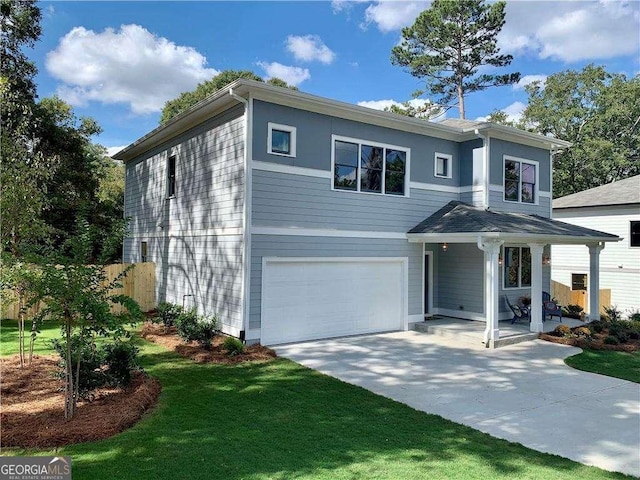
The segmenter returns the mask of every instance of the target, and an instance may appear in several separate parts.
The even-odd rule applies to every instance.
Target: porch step
[[[478,343],[483,344],[482,333],[477,328],[472,331],[467,331],[463,328],[451,328],[451,326],[434,324],[429,321],[413,323],[413,329],[419,332],[451,338],[454,338],[463,343],[478,345]],[[537,339],[539,333],[524,333],[516,334],[506,335],[490,343],[489,348],[497,348]]]

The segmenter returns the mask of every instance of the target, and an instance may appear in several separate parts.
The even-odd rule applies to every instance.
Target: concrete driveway
[[[605,469],[640,476],[640,385],[617,379],[575,370],[565,365],[563,359],[581,351],[576,348],[536,340],[493,350],[456,343],[453,339],[409,331],[299,343],[276,347],[278,355],[289,358],[301,364],[429,413],[433,413],[501,438],[520,443],[536,450],[555,454]]]

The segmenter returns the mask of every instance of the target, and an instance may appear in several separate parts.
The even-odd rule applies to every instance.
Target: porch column
[[[484,333],[484,343],[489,347],[492,341],[499,340],[499,255],[501,246],[503,241],[491,239],[490,240],[479,238],[477,243],[479,249],[484,250],[485,268],[485,302],[484,309],[486,317],[486,327]]]
[[[544,244],[529,243],[531,258],[531,309],[530,313],[531,317],[530,328],[530,332],[543,332],[543,326],[542,291],[542,259]]]
[[[600,320],[599,289],[599,255],[605,245],[603,241],[599,243],[587,245],[589,250],[589,258],[590,262],[589,279],[588,291],[589,303],[589,320]]]

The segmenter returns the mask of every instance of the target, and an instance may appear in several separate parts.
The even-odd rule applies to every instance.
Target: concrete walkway
[[[536,340],[493,350],[467,344],[462,345],[449,338],[408,331],[292,344],[276,347],[277,353],[311,368],[429,413],[433,413],[501,438],[520,443],[536,450],[555,454],[605,469],[640,476],[640,385],[622,380],[575,370],[565,365],[563,359],[581,351],[576,348]]]

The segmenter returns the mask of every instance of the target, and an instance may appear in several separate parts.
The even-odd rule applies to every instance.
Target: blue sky
[[[78,115],[93,116],[105,130],[96,141],[113,150],[125,146],[156,127],[163,103],[225,69],[249,69],[264,77],[277,76],[299,86],[301,91],[376,108],[411,99],[411,93],[420,87],[420,82],[389,62],[391,48],[400,41],[400,28],[412,24],[419,12],[428,7],[429,1],[335,1],[315,2],[43,2],[43,36],[29,56],[38,64],[38,92],[40,97],[56,94],[73,105]],[[640,2],[616,0],[588,1],[510,1],[507,6],[506,24],[498,41],[503,53],[513,54],[514,62],[503,71],[520,71],[526,83],[569,68],[578,69],[589,63],[604,65],[608,71],[636,75],[640,72]],[[488,89],[467,97],[467,118],[479,118],[498,108],[517,118],[527,100],[523,85]],[[457,109],[451,109],[447,116],[457,116]]]

